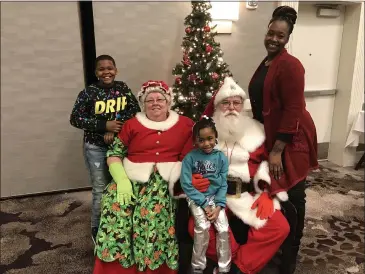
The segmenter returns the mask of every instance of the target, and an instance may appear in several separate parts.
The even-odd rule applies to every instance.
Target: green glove
[[[117,185],[117,202],[123,205],[133,204],[132,202],[132,198],[136,198],[135,197],[133,193],[132,185],[127,175],[121,162],[114,162],[109,165],[109,171],[110,173]]]

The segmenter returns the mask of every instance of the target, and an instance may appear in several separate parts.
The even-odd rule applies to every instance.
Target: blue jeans
[[[109,172],[108,167],[106,161],[106,153],[108,149],[106,148],[87,143],[84,143],[84,155],[85,163],[89,173],[92,190],[92,205],[91,228],[98,228],[99,226],[101,206],[101,199],[103,192],[105,188],[112,178]]]

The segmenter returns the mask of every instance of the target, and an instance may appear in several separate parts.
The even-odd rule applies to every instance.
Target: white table
[[[345,147],[357,147],[359,144],[360,138],[362,134],[364,134],[365,129],[364,121],[365,123],[364,114],[364,110],[363,110],[358,113],[358,114],[352,126],[347,139]],[[355,168],[357,170],[361,165],[364,161],[365,156],[365,152],[357,164]]]

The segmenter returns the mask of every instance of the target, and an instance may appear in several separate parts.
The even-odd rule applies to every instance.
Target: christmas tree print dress
[[[155,169],[150,176],[147,182],[143,183],[131,180],[135,197],[133,205],[120,205],[117,201],[117,185],[113,180],[105,189],[102,200],[102,207],[100,224],[96,242],[95,252],[98,258],[104,262],[112,262],[119,261],[120,265],[124,268],[136,267],[139,271],[154,270],[164,265],[173,270],[177,270],[178,266],[178,246],[175,234],[175,216],[176,202],[169,194],[168,184]],[[115,156],[122,158],[127,156],[127,147],[123,145],[119,138],[116,137],[107,154],[107,157]]]

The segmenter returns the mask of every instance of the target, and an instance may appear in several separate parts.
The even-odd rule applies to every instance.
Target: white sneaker
[[[219,272],[218,267],[216,267],[215,269],[214,267],[213,274],[221,274],[222,272]],[[228,273],[227,274],[230,272],[225,272],[223,273]]]

